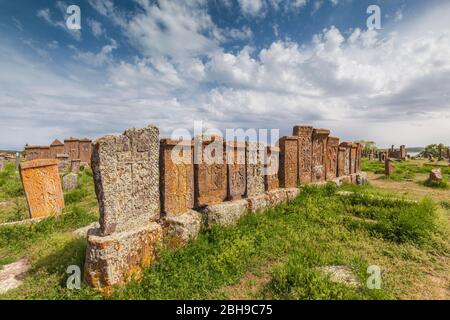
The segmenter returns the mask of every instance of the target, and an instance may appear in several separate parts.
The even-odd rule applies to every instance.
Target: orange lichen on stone
[[[20,164],[20,174],[28,205],[31,218],[43,217],[61,213],[61,212],[64,207],[64,197],[59,174],[58,173],[58,161],[54,159],[36,159]]]

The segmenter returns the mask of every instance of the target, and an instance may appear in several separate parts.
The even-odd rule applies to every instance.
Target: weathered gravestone
[[[160,225],[154,221],[159,219],[160,204],[159,185],[159,131],[157,127],[149,126],[143,129],[131,129],[119,136],[106,136],[95,141],[92,158],[92,166],[96,191],[100,212],[100,228],[89,232],[86,252],[85,271],[85,278],[88,283],[106,293],[110,291],[113,285],[123,284],[140,273],[141,268],[149,265],[155,257],[155,249],[162,237],[162,230]]]
[[[68,171],[70,167],[71,163],[71,162],[69,159],[69,155],[65,154],[59,154],[57,155],[58,165],[58,169],[59,173],[64,173]]]
[[[246,156],[245,160],[246,164],[246,176],[247,180],[246,187],[247,188],[246,193],[247,197],[252,197],[264,193],[265,189],[263,164],[264,150],[265,146],[263,144],[256,142],[246,142],[246,150],[245,154]]]
[[[312,166],[312,182],[317,182],[324,181],[326,177],[326,170],[325,165],[327,149],[326,144],[327,146],[327,139],[330,133],[330,131],[326,129],[313,129],[313,139]]]
[[[385,161],[385,175],[388,176],[392,175],[393,171],[394,173],[394,168],[392,160],[388,158],[386,158]]]
[[[355,169],[356,171],[354,172],[358,173],[361,172],[361,161],[362,157],[363,145],[359,143],[357,143],[356,160]]]
[[[339,138],[333,137],[328,137],[327,143],[326,164],[326,179],[329,180],[335,179],[338,175],[337,170],[338,166],[337,164],[338,160],[339,144]]]
[[[61,213],[61,212],[64,207],[64,201],[63,192],[57,166],[57,160],[51,159],[36,159],[20,164],[20,174],[27,201],[31,218],[43,217]]]
[[[196,137],[195,146],[194,181],[195,191],[194,198],[195,208],[201,208],[208,205],[215,204],[225,201],[227,197],[227,168],[224,149],[223,151],[223,139],[217,135],[200,140]]]
[[[442,182],[443,178],[442,174],[441,169],[437,168],[436,169],[432,169],[430,172],[428,180],[431,182]]]
[[[228,180],[227,188],[228,192],[228,200],[236,200],[240,199],[245,195],[247,182],[246,171],[245,158],[246,146],[245,142],[232,141],[225,143],[225,147],[227,160]]]
[[[162,212],[168,216],[175,216],[183,214],[194,207],[194,173],[192,141],[178,141],[170,139],[161,139],[160,162],[161,194]]]
[[[286,136],[280,139],[279,142],[280,153],[279,158],[279,182],[281,187],[286,188],[293,188],[297,187],[298,169],[298,137]]]
[[[79,159],[74,159],[76,160],[71,160],[71,172],[77,174],[80,170],[81,164],[81,160]]]
[[[69,173],[63,177],[63,190],[66,191],[70,191],[76,189],[78,185],[78,175],[74,173]]]
[[[350,174],[356,173],[357,171],[357,167],[356,169],[357,163],[357,144],[353,143],[352,142],[350,149]]]
[[[345,172],[345,162],[346,148],[342,146],[341,147],[342,143],[339,147],[338,150],[337,173],[337,177],[342,177],[346,175]]]
[[[270,191],[279,188],[279,179],[278,175],[279,167],[279,160],[280,148],[275,146],[266,146],[266,158],[264,167],[265,169],[264,175],[265,187],[265,191]]]
[[[293,136],[299,137],[298,138],[298,181],[302,184],[306,184],[311,182],[312,176],[312,140],[313,126],[295,126],[293,130]]]
[[[123,135],[115,136],[109,135],[95,141],[92,160],[92,166],[94,175],[95,189],[99,203],[100,215],[101,235],[105,236],[115,232],[127,231],[135,227],[140,227],[150,222],[159,219],[160,207],[159,180],[159,131],[157,127],[150,126],[143,129],[128,129]]]

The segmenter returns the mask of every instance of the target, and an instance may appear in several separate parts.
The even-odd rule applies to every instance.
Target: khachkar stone
[[[286,136],[280,139],[279,142],[280,153],[279,160],[279,177],[280,187],[287,188],[293,188],[297,187],[298,169],[298,137]]]
[[[333,137],[328,137],[327,143],[326,164],[326,179],[329,180],[335,179],[338,175],[337,170],[337,166],[339,147],[339,138]]]
[[[77,159],[79,159],[79,140],[71,137],[72,138],[66,139],[64,141],[64,153],[68,155],[70,160]]]
[[[391,159],[387,158],[385,160],[385,175],[388,176],[392,175],[392,174],[394,171],[393,161]]]
[[[20,174],[27,201],[31,218],[43,217],[61,213],[61,212],[64,207],[64,199],[62,187],[57,165],[57,160],[51,159],[36,159],[20,164]]]
[[[65,154],[57,154],[58,168],[59,173],[64,173],[68,171],[71,165],[71,161],[69,159],[69,155]]]
[[[279,160],[280,148],[275,146],[267,146],[265,155],[266,159],[264,162],[264,167],[265,171],[264,172],[265,190],[268,191],[274,190],[279,188],[279,179],[278,175],[279,167]]]
[[[295,126],[293,130],[293,136],[298,137],[298,167],[299,165],[298,174],[298,179],[301,184],[306,184],[311,182],[312,176],[312,171],[311,173],[312,165],[312,140],[313,126]]]
[[[79,159],[74,159],[76,160],[71,160],[71,172],[77,174],[80,170],[81,164],[81,160]]]
[[[356,173],[357,171],[357,144],[353,143],[352,142],[350,149],[350,174]]]
[[[64,144],[57,139],[55,139],[50,146],[50,150],[49,152],[50,154],[50,158],[55,159],[56,159],[58,154],[63,154],[64,152]]]
[[[131,129],[119,136],[106,136],[95,141],[93,149],[92,164],[96,192],[99,203],[100,215],[100,228],[92,230],[88,235],[85,265],[85,278],[88,283],[108,294],[113,286],[123,284],[139,274],[143,267],[148,266],[153,260],[155,256],[155,249],[162,239],[162,227],[155,220],[159,219],[160,204],[159,189],[159,131],[157,127],[149,126],[143,129]]]
[[[326,129],[313,129],[313,141],[312,164],[312,182],[317,182],[324,181],[326,177],[326,170],[325,166],[327,149],[326,144],[327,146],[327,141],[330,131]]]
[[[83,164],[91,166],[92,145],[92,141],[89,139],[80,139],[78,144],[79,148],[79,158]]]
[[[352,142],[342,142],[340,145],[340,147],[345,149],[344,156],[344,170],[343,168],[344,175],[350,175],[351,173],[351,162],[350,158]]]
[[[217,136],[214,136],[203,139],[196,138],[194,154],[194,186],[195,190],[194,199],[195,208],[200,208],[225,201],[227,197],[227,167],[225,159],[225,153],[223,149],[223,139]]]
[[[342,146],[339,146],[338,151],[337,171],[337,177],[341,177],[346,175],[345,171],[345,167],[346,161],[345,162],[346,152],[346,148]]]
[[[234,200],[241,199],[245,195],[247,182],[245,160],[246,145],[245,142],[231,141],[233,142],[226,142],[224,145],[226,151],[228,176],[228,182],[227,186],[228,194],[228,200]]]
[[[192,141],[178,141],[170,139],[162,139],[160,145],[160,168],[162,212],[167,216],[177,216],[186,212],[194,207],[194,173]]]
[[[111,135],[103,137],[95,141],[93,150],[92,165],[96,192],[99,203],[100,215],[100,235],[105,236],[115,232],[127,231],[142,226],[159,219],[160,205],[159,182],[159,129],[153,126],[149,126],[143,129],[128,129],[123,135],[115,136]]]
[[[263,144],[256,142],[246,142],[246,151],[245,155],[246,169],[246,175],[247,181],[246,186],[247,190],[246,193],[247,197],[252,197],[264,193],[265,191],[263,163],[264,151],[265,146]]]
[[[359,143],[357,143],[356,162],[355,169],[356,167],[356,173],[361,172],[361,161],[362,157],[363,145]]]

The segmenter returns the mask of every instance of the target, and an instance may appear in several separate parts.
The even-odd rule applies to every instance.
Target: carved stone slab
[[[297,187],[298,169],[298,137],[286,136],[279,139],[280,156],[279,179],[280,183],[280,187],[287,188],[292,188]]]
[[[299,165],[298,174],[298,179],[301,184],[306,184],[311,182],[312,176],[312,140],[313,126],[295,126],[293,130],[293,136],[299,137],[298,142],[298,167]]]
[[[255,142],[246,142],[246,175],[247,181],[246,185],[247,189],[246,193],[247,197],[252,197],[264,193],[265,189],[263,170],[264,147],[262,144]]]
[[[279,160],[280,148],[275,146],[267,146],[266,149],[265,172],[264,171],[265,190],[268,191],[274,190],[279,188],[279,179],[278,175],[279,167]]]
[[[246,151],[245,146],[245,142],[240,142],[234,141],[232,142],[226,142],[224,147],[225,147],[227,158],[228,182],[227,186],[228,194],[228,200],[234,200],[241,199],[245,195],[246,189],[246,185],[247,181],[246,174],[245,153]]]
[[[326,147],[327,141],[330,131],[326,129],[313,129],[313,142],[312,165],[312,182],[316,182],[325,181],[326,175],[326,170],[325,166],[326,158],[326,153],[327,149]]]
[[[326,165],[326,179],[329,180],[335,179],[337,176],[337,162],[338,154],[339,142],[339,138],[333,137],[328,137],[327,144]]]

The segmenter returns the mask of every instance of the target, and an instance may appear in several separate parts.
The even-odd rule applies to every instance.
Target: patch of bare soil
[[[10,290],[18,287],[21,285],[26,273],[30,268],[30,264],[27,258],[23,258],[15,262],[4,266],[0,271],[0,294],[3,294]]]

